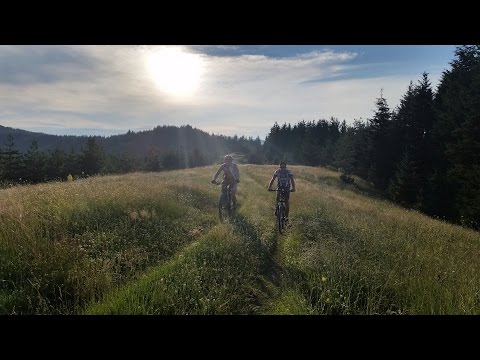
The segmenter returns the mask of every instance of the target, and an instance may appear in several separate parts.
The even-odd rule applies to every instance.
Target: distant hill
[[[136,132],[129,131],[125,134],[106,137],[100,136],[93,136],[106,153],[115,155],[124,154],[143,156],[151,152],[164,153],[162,152],[181,150],[188,152],[199,152],[205,154],[218,154],[233,151],[243,151],[238,145],[250,144],[256,147],[261,145],[260,140],[249,139],[209,134],[187,125],[182,127],[168,126],[159,126],[151,130]],[[7,127],[0,125],[0,148],[4,147],[8,135],[12,134],[14,138],[14,148],[23,153],[27,152],[33,140],[37,141],[39,150],[45,152],[49,150],[59,149],[68,152],[79,153],[89,137],[85,136],[63,136],[46,134]]]
[[[7,137],[9,134],[13,135],[15,148],[23,153],[27,152],[33,140],[36,139],[40,150],[45,151],[57,148],[67,151],[71,151],[73,146],[74,151],[78,152],[83,144],[85,144],[87,137],[81,136],[82,137],[72,136],[60,136],[28,131],[24,130],[7,127],[0,125],[0,147],[4,147]]]

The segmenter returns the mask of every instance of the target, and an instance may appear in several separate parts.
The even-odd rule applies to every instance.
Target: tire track
[[[250,165],[244,167],[242,173],[242,182],[246,188],[240,189],[237,193],[241,201],[239,211],[235,220],[232,224],[236,232],[243,238],[256,246],[256,251],[262,258],[264,264],[261,275],[265,280],[263,290],[269,294],[268,303],[260,304],[259,312],[264,313],[270,302],[274,302],[277,297],[281,295],[283,282],[284,272],[279,251],[279,241],[282,241],[283,236],[278,233],[275,226],[274,211],[274,204],[275,198],[266,189],[270,178],[263,178],[255,173],[255,168]]]

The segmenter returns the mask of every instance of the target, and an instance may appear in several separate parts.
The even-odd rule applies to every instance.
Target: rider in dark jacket
[[[272,192],[272,185],[276,177],[277,179],[277,189],[286,189],[285,196],[285,209],[286,221],[288,221],[289,211],[289,198],[290,192],[295,192],[295,183],[293,175],[290,170],[287,170],[286,166],[287,166],[285,161],[282,161],[279,168],[275,171],[272,177],[268,186],[268,190]],[[277,192],[277,202],[279,199],[280,192]]]

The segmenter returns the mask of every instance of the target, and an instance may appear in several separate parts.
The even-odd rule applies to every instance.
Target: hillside
[[[27,152],[33,140],[36,139],[39,146],[39,150],[44,151],[57,148],[65,151],[69,151],[73,148],[74,151],[79,151],[81,147],[86,141],[86,137],[64,136],[60,136],[28,131],[24,130],[7,127],[0,125],[0,147],[3,147],[7,141],[7,137],[10,133],[14,139],[15,148],[23,153]]]
[[[339,173],[321,168],[290,166],[296,176],[297,190],[291,197],[292,228],[283,236],[275,232],[273,212],[274,195],[265,190],[275,166],[240,165],[241,177],[238,192],[240,207],[235,221],[222,224],[218,222],[216,205],[220,189],[209,183],[216,166],[157,173],[96,177],[70,182],[22,186],[0,191],[0,279],[0,313],[99,314],[480,314],[480,233],[439,221],[368,196],[369,186],[357,179],[355,184],[344,185],[339,179]]]
[[[196,152],[204,154],[222,154],[232,150],[228,138],[224,136],[212,135],[188,125],[183,127],[167,126],[158,126],[151,130],[136,132],[129,132],[125,134],[106,137],[94,136],[95,140],[107,154],[127,154],[137,156],[143,156],[150,152],[163,152],[180,149],[188,153]],[[27,152],[33,140],[36,139],[39,151],[45,151],[57,149],[67,152],[73,151],[77,154],[87,142],[88,136],[62,136],[39,133],[5,127],[0,125],[0,147],[3,147],[9,134],[13,134],[15,148],[24,153]],[[250,140],[252,144],[260,145],[260,141]]]

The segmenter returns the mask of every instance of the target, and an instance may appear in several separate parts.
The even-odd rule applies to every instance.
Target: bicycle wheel
[[[277,219],[278,229],[280,233],[282,233],[284,229],[284,207],[282,206],[278,206],[277,213]]]
[[[228,198],[225,193],[222,193],[222,194],[219,201],[219,217],[221,221],[223,221],[230,217],[231,211],[230,206],[230,202]]]

